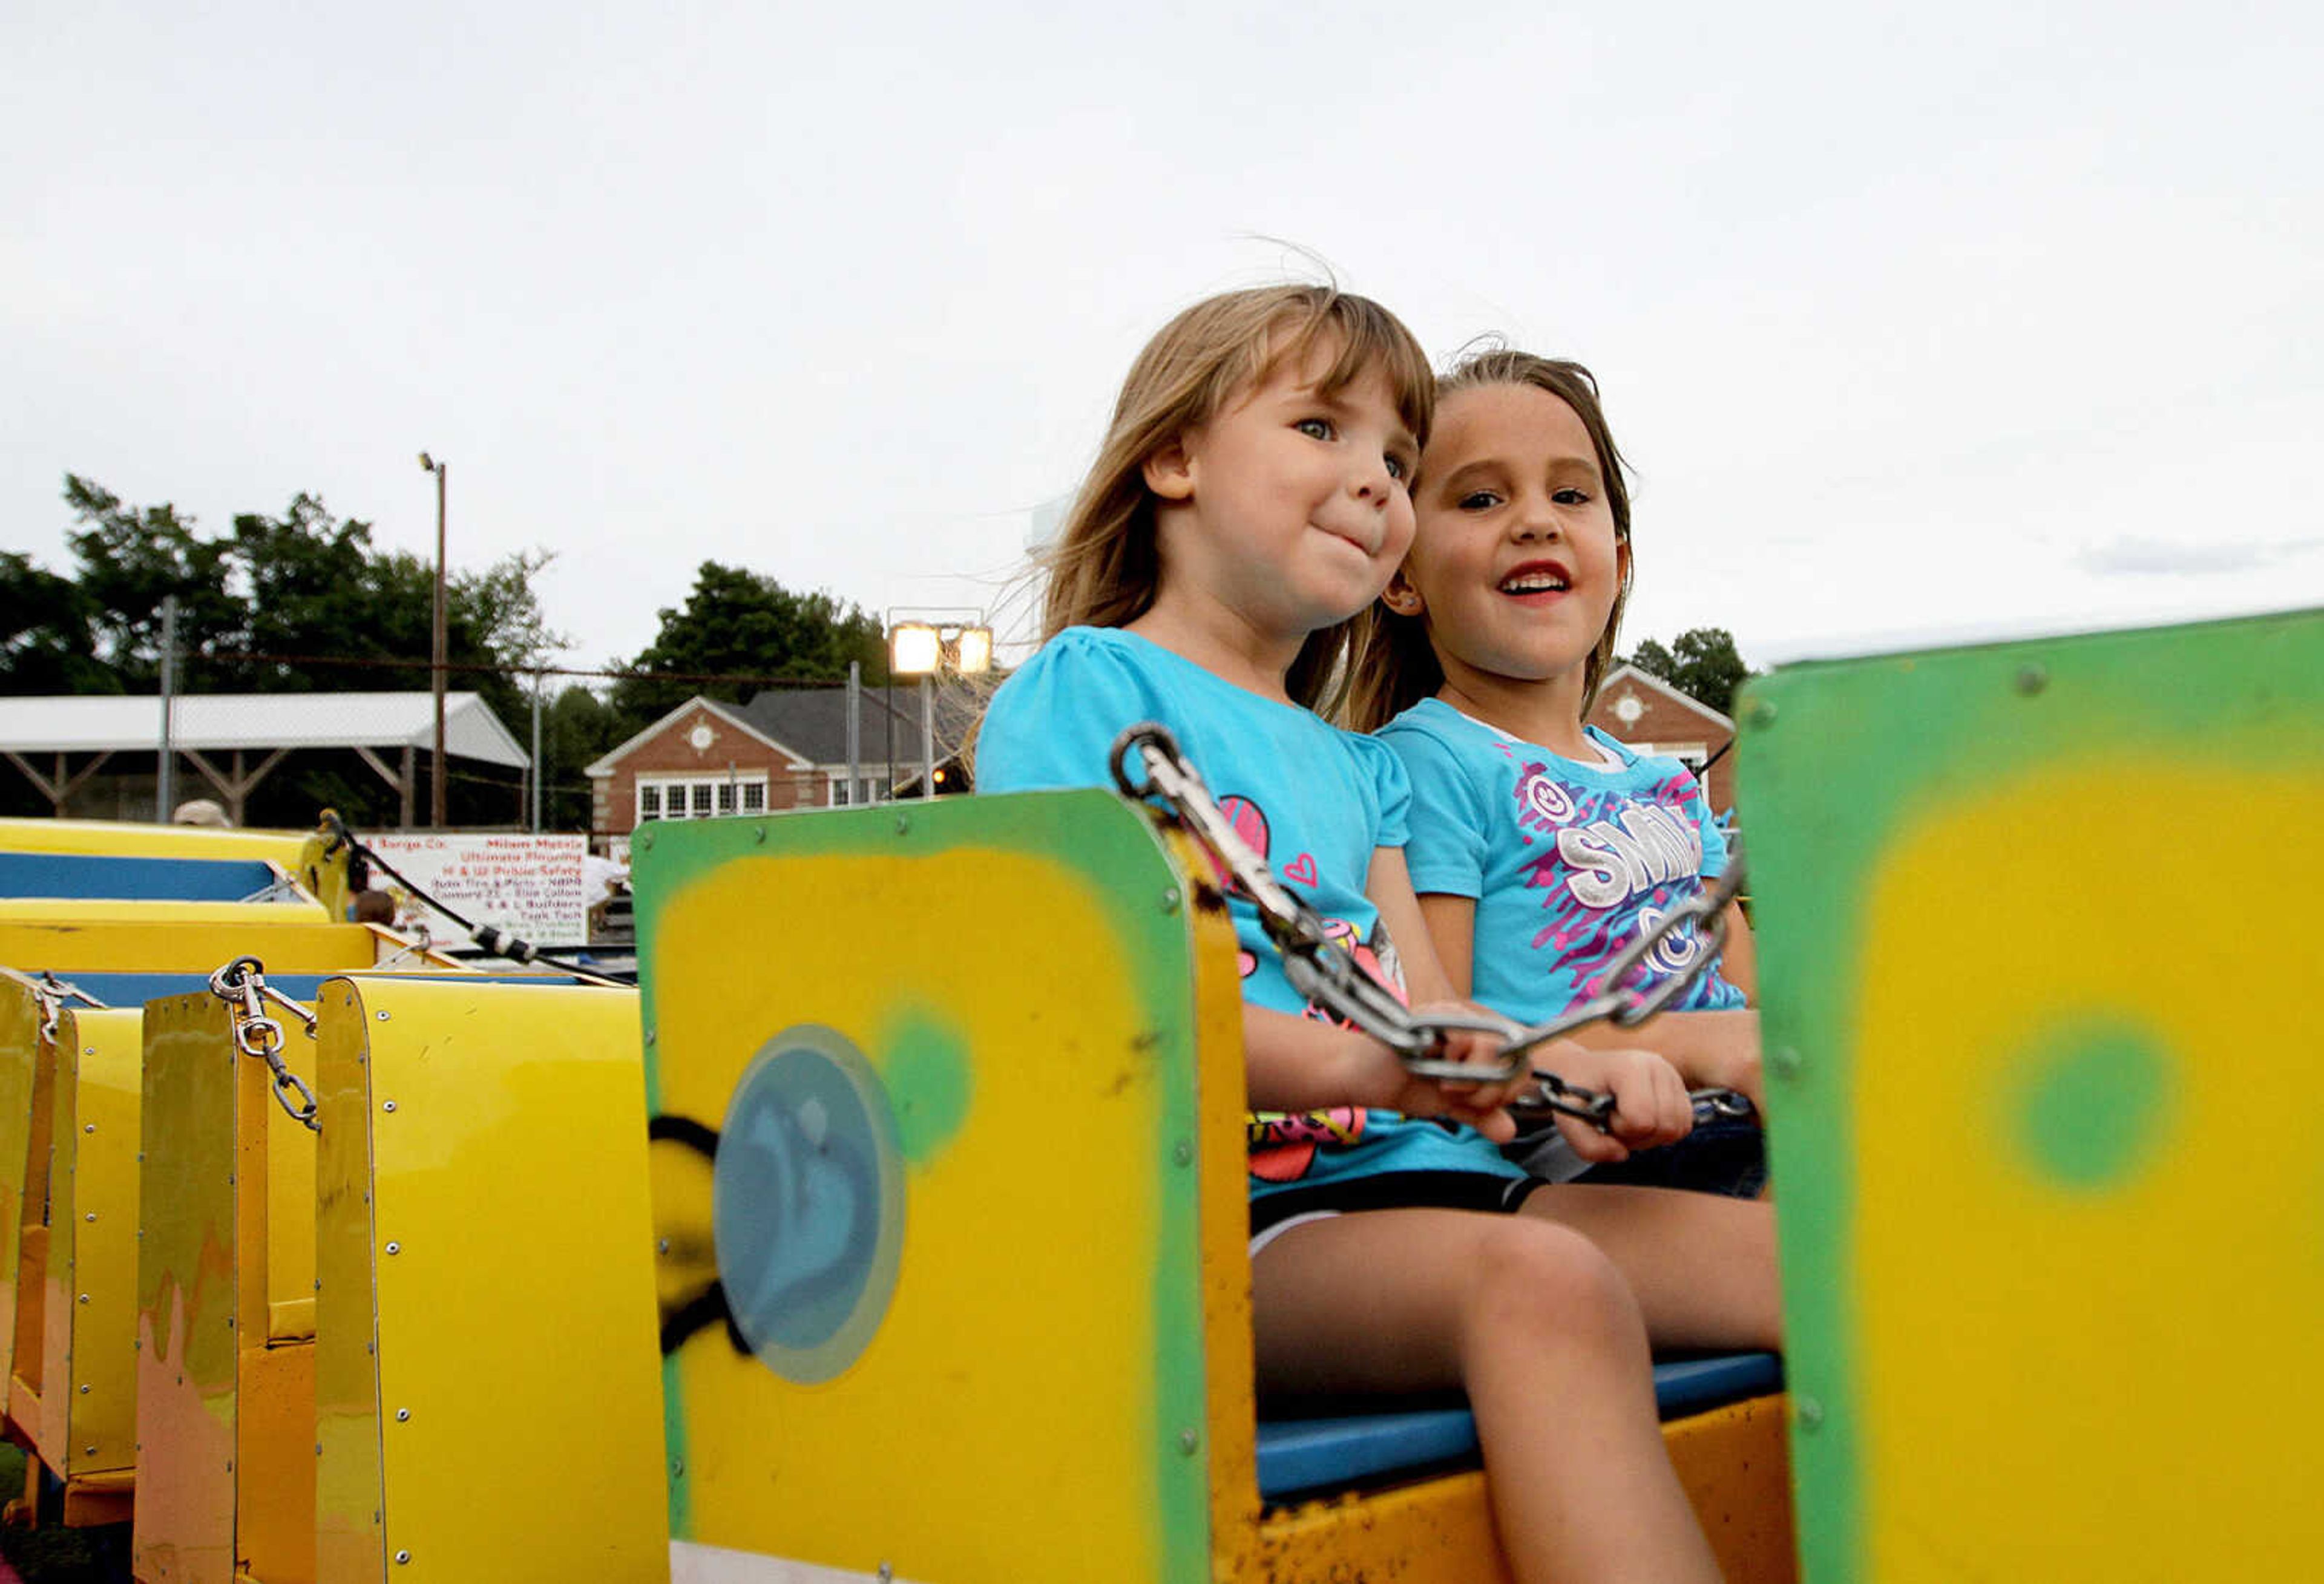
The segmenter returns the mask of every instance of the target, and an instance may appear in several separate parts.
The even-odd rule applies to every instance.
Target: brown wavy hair
[[[1155,499],[1143,481],[1144,464],[1186,432],[1202,426],[1286,362],[1296,367],[1320,347],[1334,352],[1318,390],[1332,396],[1374,369],[1384,374],[1402,420],[1419,444],[1425,444],[1437,389],[1425,353],[1406,327],[1378,302],[1324,285],[1299,284],[1241,290],[1212,297],[1176,315],[1145,346],[1127,376],[1099,454],[1054,545],[1038,557],[1047,576],[1041,628],[1043,642],[1071,626],[1123,627],[1151,608],[1160,577]],[[1350,662],[1374,620],[1370,610],[1309,635],[1286,677],[1292,700],[1328,714],[1345,688]]]
[[[1505,385],[1529,385],[1563,400],[1579,417],[1592,442],[1619,546],[1631,542],[1631,509],[1625,462],[1611,435],[1593,374],[1582,364],[1494,346],[1462,356],[1436,383],[1438,401],[1462,391]],[[1425,614],[1401,616],[1376,601],[1345,690],[1343,723],[1355,731],[1370,732],[1443,686],[1443,671],[1427,636]],[[1613,659],[1631,585],[1631,566],[1627,559],[1605,630],[1585,662],[1581,712],[1586,717]],[[1425,483],[1426,458],[1412,483],[1416,500]]]

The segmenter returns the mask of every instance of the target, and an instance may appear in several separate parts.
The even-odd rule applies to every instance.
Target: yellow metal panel
[[[320,1322],[325,1578],[377,1579],[380,1548],[410,1560],[392,1570],[397,1581],[557,1579],[660,1581],[668,1572],[637,1002],[634,991],[365,979],[324,987],[326,1132],[332,1136],[322,1183],[326,1273]],[[376,1336],[376,1409],[357,1349]],[[355,1141],[367,1131],[371,1217],[357,1214],[366,1153]],[[489,1500],[479,1500],[478,1469],[489,1468]],[[367,1485],[383,1505],[364,1507]]]
[[[1483,1474],[1471,1470],[1371,1493],[1269,1512],[1259,1527],[1250,1553],[1221,1576],[1250,1584],[1338,1584],[1366,1579],[1395,1579],[1399,1584],[1508,1584],[1510,1575],[1499,1547]],[[1675,1469],[1724,1576],[1732,1584],[1792,1584],[1797,1575],[1793,1553],[1784,1398],[1776,1395],[1732,1404],[1665,1424],[1663,1432]]]
[[[317,1574],[328,1584],[375,1584],[387,1572],[379,1419],[368,1045],[369,1027],[354,982],[327,983],[318,997],[319,1045],[313,1082],[318,1101],[316,1328]]]
[[[5,1319],[13,1334],[10,1377],[7,1382],[8,1415],[20,1435],[36,1446],[46,1437],[43,1386],[51,1337],[47,1285],[51,1261],[51,1230],[48,1220],[51,1176],[57,1039],[63,1034],[60,1022],[55,1036],[35,1039],[25,1126],[25,1164],[19,1205],[16,1279],[13,1313]]]
[[[233,1584],[235,1570],[235,1478],[238,1338],[236,1334],[235,1072],[220,1049],[224,1010],[207,995],[161,998],[148,1004],[144,1019],[139,1241],[135,1569],[148,1584]]]
[[[47,1406],[40,1453],[51,1470],[72,1481],[134,1467],[137,1189],[142,1014],[136,1010],[80,1010],[61,1013],[56,1064],[45,1355],[41,1393]]]
[[[304,833],[170,825],[110,821],[12,818],[0,818],[0,852],[79,853],[113,856],[272,861],[289,870],[296,864],[307,838]]]
[[[1859,1047],[1853,1113],[1861,1188],[1856,1214],[1865,1533],[1873,1577],[1901,1580],[1986,1578],[2255,1579],[2306,1576],[2324,1546],[2324,1508],[2313,1499],[2314,1431],[2324,1419],[2324,1376],[2310,1366],[2324,1299],[2318,1231],[2324,1203],[2306,1094],[2314,1076],[2314,999],[2324,972],[2314,930],[2274,923],[2277,900],[2324,895],[2324,849],[2301,838],[2324,804],[2324,778],[2156,756],[2035,772],[1929,813],[1897,835],[1880,861],[1864,937]],[[2124,851],[2126,830],[2161,837]]]
[[[1787,1398],[1778,1394],[1729,1404],[1664,1425],[1665,1440],[1675,1469],[1725,1578],[1732,1584],[1792,1584],[1798,1576],[1791,1497]]]
[[[274,1342],[272,1322],[276,1304],[310,1301],[314,1294],[317,1135],[290,1118],[275,1100],[270,1071],[263,1061],[236,1054],[227,1008],[214,999],[215,1061],[235,1082],[237,1380],[236,1384],[235,1540],[237,1563],[263,1584],[309,1584],[315,1574],[314,1365],[311,1339]],[[301,1036],[296,1019],[284,1019],[289,1037],[283,1054],[287,1067],[311,1082],[318,1044]]]
[[[280,921],[275,907],[230,903],[71,904],[43,901],[0,904],[0,962],[29,971],[49,966],[73,972],[211,972],[236,954],[257,955],[272,973],[316,973],[370,965],[377,957],[376,935],[364,926],[310,922],[320,911],[300,905],[278,910],[294,921]],[[121,910],[152,908],[143,916]]]
[[[237,1568],[260,1584],[311,1584],[317,1575],[316,1492],[317,1488],[315,1347],[309,1341],[242,1348],[238,1359],[235,1516]]]
[[[1394,1579],[1398,1584],[1512,1584],[1498,1543],[1482,1473],[1471,1471],[1354,1497],[1314,1502],[1270,1513],[1259,1527],[1254,1552],[1233,1576],[1238,1584],[1342,1584],[1371,1579]]]
[[[691,1540],[752,1553],[866,1571],[888,1557],[902,1576],[946,1580],[1151,1580],[1162,1549],[1148,1490],[1157,1426],[1144,1361],[1155,1350],[1153,1278],[1157,1101],[1149,1069],[1118,1054],[1138,1050],[1139,1002],[1111,920],[1082,874],[1015,852],[968,850],[914,857],[803,856],[724,864],[664,902],[654,945],[662,1113],[718,1129],[744,1073],[770,1035],[799,1024],[845,1031],[875,1065],[897,1050],[950,1050],[956,1066],[925,1074],[921,1092],[956,1085],[958,1120],[909,1165],[901,1273],[876,1335],[844,1375],[812,1386],[786,1379],[708,1327],[673,1355],[682,1392]],[[656,1230],[680,1251],[711,1248],[711,1224],[677,1221],[663,1204]],[[784,917],[814,922],[770,943],[769,898],[779,895]],[[909,1428],[909,1466],[897,1462],[902,1428]]]
[[[0,1395],[13,1375],[20,1243],[24,1215],[34,1080],[42,1057],[43,1012],[39,997],[21,983],[0,982]]]
[[[180,929],[237,926],[249,922],[271,928],[329,923],[318,903],[304,900],[263,902],[177,900],[118,900],[69,898],[0,898],[0,926],[134,926]],[[75,966],[90,966],[84,961],[77,961]]]
[[[309,1343],[268,1344],[273,1303],[313,1297],[314,1137],[278,1108],[265,1064],[237,1053],[227,1008],[209,994],[159,998],[147,1006],[143,1139],[145,1236],[139,1248],[139,1379],[136,1539],[140,1568],[202,1584],[245,1567],[268,1584],[304,1584],[313,1570],[313,1374]],[[312,1073],[315,1049],[292,1019],[285,1062],[302,1075]]]

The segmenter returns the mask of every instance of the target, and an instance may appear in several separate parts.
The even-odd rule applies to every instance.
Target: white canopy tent
[[[291,751],[300,749],[352,749],[401,797],[403,824],[411,825],[418,754],[433,749],[434,695],[424,692],[181,695],[171,701],[168,741],[210,783],[237,825],[250,791]],[[0,752],[24,772],[62,815],[70,795],[118,752],[161,753],[163,701],[154,695],[0,696]],[[529,770],[530,759],[477,693],[446,694],[446,756]],[[51,774],[35,766],[33,755],[51,757]],[[76,768],[71,761],[77,754],[92,756]]]

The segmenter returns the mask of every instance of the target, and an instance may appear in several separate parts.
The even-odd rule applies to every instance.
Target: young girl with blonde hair
[[[1401,976],[1416,1003],[1451,1000],[1404,867],[1408,782],[1390,750],[1322,720],[1373,603],[1405,556],[1414,530],[1409,481],[1429,435],[1434,387],[1425,356],[1404,327],[1375,303],[1324,287],[1284,287],[1217,296],[1181,313],[1146,346],[1126,381],[1100,456],[1050,557],[1043,648],[998,690],[981,730],[976,776],[984,792],[1110,783],[1109,750],[1125,726],[1152,719],[1170,728],[1250,846],[1387,981]],[[1689,1347],[1770,1346],[1776,1331],[1772,1254],[1764,1226],[1744,1215],[1708,1229],[1739,1244],[1722,1251],[1671,1234],[1676,1194],[1548,1186],[1500,1156],[1514,1086],[1418,1080],[1376,1038],[1327,1020],[1292,989],[1249,903],[1237,898],[1250,1129],[1252,1281],[1259,1389],[1268,1399],[1463,1386],[1472,1403],[1501,1540],[1517,1579],[1696,1580],[1717,1573],[1665,1455],[1654,1411],[1649,1341]],[[1690,1119],[1683,1083],[1657,1056],[1566,1045],[1537,1053],[1541,1063],[1620,1097],[1611,1137],[1576,1126],[1575,1147],[1600,1158],[1681,1136]],[[1443,1054],[1471,1062],[1493,1054],[1485,1036],[1450,1036]]]

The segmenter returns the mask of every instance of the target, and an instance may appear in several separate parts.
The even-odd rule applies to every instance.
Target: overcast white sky
[[[542,592],[579,665],[632,656],[713,557],[865,606],[991,605],[1022,561],[1030,510],[1075,484],[1129,359],[1169,313],[1206,292],[1305,272],[1287,238],[1399,312],[1440,355],[1484,331],[1593,365],[1637,478],[1639,585],[1628,639],[1723,624],[1761,664],[1849,635],[2052,627],[2324,604],[2324,518],[2315,481],[2324,416],[2324,13],[2303,5],[900,5],[183,7],[16,0],[0,11],[0,542],[65,570],[62,474],[78,471],[140,505],[171,501],[213,533],[308,489],[393,547],[433,556],[433,491],[414,454],[448,458],[455,566],[540,545],[560,553]]]

